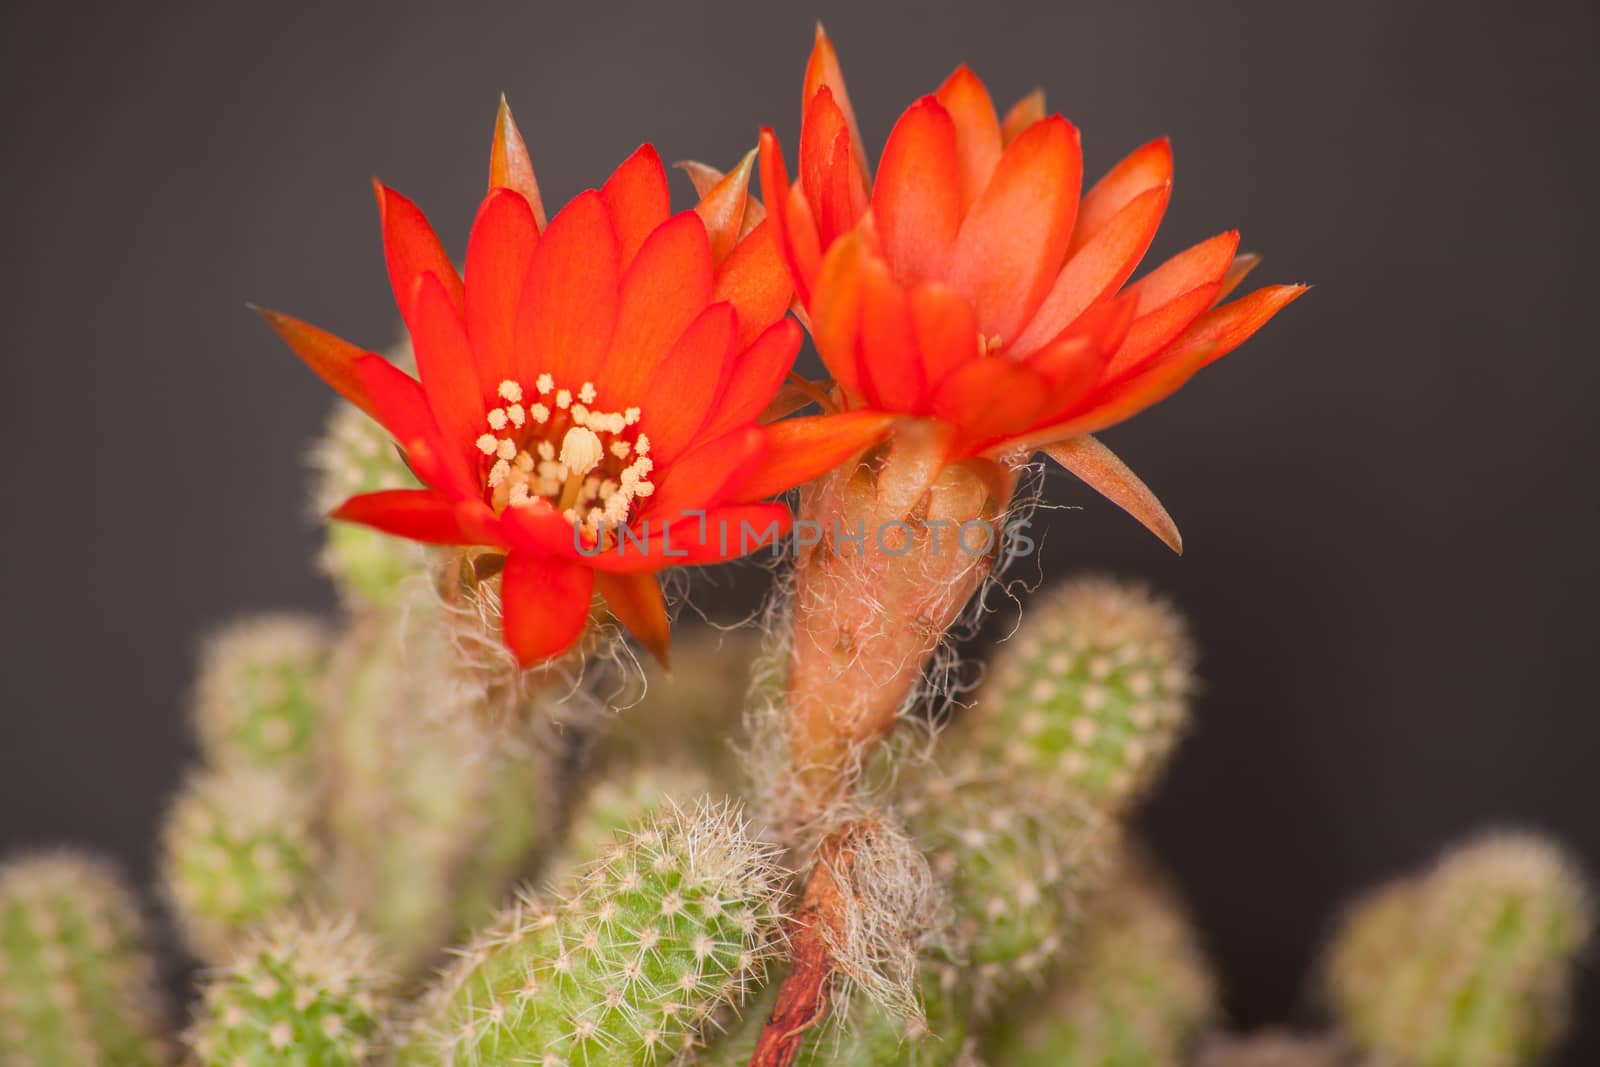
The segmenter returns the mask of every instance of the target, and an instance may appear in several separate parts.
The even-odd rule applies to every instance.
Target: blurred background
[[[483,185],[494,105],[507,93],[551,203],[598,182],[643,139],[668,158],[732,163],[768,122],[794,144],[802,69],[819,15],[837,42],[868,144],[881,144],[899,110],[965,60],[986,80],[1001,108],[1037,85],[1082,131],[1090,180],[1142,141],[1167,133],[1178,157],[1174,200],[1149,262],[1232,226],[1265,261],[1252,281],[1310,281],[1318,287],[1242,350],[1107,440],[1160,493],[1187,537],[1181,561],[1108,504],[1058,474],[1039,519],[1045,574],[1095,570],[1146,578],[1191,614],[1205,657],[1197,726],[1144,821],[1204,928],[1239,1026],[1316,1017],[1304,973],[1350,895],[1429,860],[1444,843],[1487,825],[1518,824],[1557,834],[1600,876],[1596,696],[1600,448],[1593,411],[1598,158],[1594,135],[1600,10],[1591,3],[1341,3],[920,3],[912,4],[11,4],[1,18],[5,357],[0,422],[6,514],[0,522],[6,705],[0,716],[0,852],[64,840],[108,849],[148,878],[157,822],[187,754],[185,706],[197,638],[242,612],[333,606],[308,561],[320,537],[305,500],[303,452],[330,407],[330,395],[242,305],[250,298],[378,348],[396,335],[368,180],[374,173],[416,199],[459,252]],[[1567,1065],[1600,1062],[1600,984],[1589,974]],[[727,609],[758,601],[765,573],[753,567],[716,582]]]

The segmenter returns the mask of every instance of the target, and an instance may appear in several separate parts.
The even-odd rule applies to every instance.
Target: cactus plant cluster
[[[814,840],[790,836],[761,779],[784,773],[772,748],[742,734],[752,711],[782,700],[783,683],[743,631],[680,634],[677,672],[646,671],[640,693],[617,688],[608,673],[525,688],[472,638],[483,616],[451,603],[462,562],[435,548],[422,569],[341,540],[323,556],[345,593],[343,623],[276,615],[232,625],[205,645],[194,699],[200,763],[181,786],[166,823],[161,874],[172,919],[201,963],[190,1023],[180,1028],[161,999],[147,921],[113,870],[69,853],[19,857],[0,869],[0,1062],[20,1065],[462,1067],[509,1065],[742,1067],[756,1058],[795,971]],[[1581,878],[1556,846],[1534,835],[1494,834],[1357,904],[1325,957],[1326,1033],[1227,1035],[1203,951],[1177,899],[1127,825],[1189,726],[1196,651],[1176,610],[1139,585],[1091,577],[1037,595],[1016,634],[999,647],[979,688],[929,746],[925,727],[908,725],[862,778],[859,804],[930,876],[918,925],[866,933],[865,895],[912,876],[906,860],[876,858],[849,882],[858,959],[838,932],[828,1014],[802,1036],[792,1062],[809,1067],[1250,1067],[1334,1067],[1372,1056],[1399,1067],[1505,1067],[1530,1062],[1559,1038],[1572,961],[1589,933],[1590,902]],[[317,456],[325,478],[340,447],[378,465],[342,410]],[[873,953],[910,952],[910,1002],[885,996]]]
[[[460,274],[415,204],[377,186],[389,271],[412,342],[384,358],[276,311],[262,316],[344,399],[312,456],[316,511],[334,515],[319,561],[339,594],[336,617],[263,616],[230,625],[203,647],[193,703],[199,758],[177,789],[160,842],[161,894],[196,969],[185,1026],[164,1007],[145,917],[113,870],[70,853],[17,857],[0,866],[0,1066],[9,1067],[1109,1067],[1381,1064],[1385,1067],[1517,1067],[1553,1048],[1592,911],[1583,880],[1557,846],[1529,833],[1491,835],[1357,905],[1325,958],[1326,1028],[1308,1034],[1228,1034],[1199,937],[1130,823],[1191,725],[1197,650],[1176,608],[1140,585],[1085,577],[1027,596],[1018,626],[984,665],[960,661],[959,633],[983,619],[996,577],[1024,547],[1030,457],[1043,452],[1178,548],[1178,530],[1150,490],[1090,434],[1151,405],[1258,329],[1305,288],[1278,285],[1226,300],[1255,263],[1230,231],[1186,251],[1124,290],[1166,204],[1172,159],[1164,141],[1141,148],[1081,200],[1078,134],[1035,93],[1002,118],[965,67],[903,116],[873,178],[831,43],[820,31],[808,70],[799,181],[791,184],[774,134],[729,173],[690,163],[696,209],[672,215],[660,156],[644,145],[601,187],[548,214],[524,143],[503,101],[490,150],[490,181]],[[670,626],[685,585],[659,573],[748,554],[752,523],[789,552],[762,618],[728,630]],[[807,328],[834,378],[806,383],[789,372]]]

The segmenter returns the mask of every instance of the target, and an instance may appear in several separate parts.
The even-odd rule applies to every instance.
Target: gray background
[[[331,604],[307,562],[317,537],[305,510],[301,455],[328,407],[328,394],[241,306],[258,299],[375,346],[395,330],[367,179],[374,172],[420,201],[457,251],[480,193],[496,96],[510,94],[551,201],[595,183],[643,138],[669,157],[732,161],[770,120],[792,145],[812,20],[823,15],[838,42],[869,144],[880,144],[898,110],[966,59],[1004,105],[1037,84],[1082,129],[1091,176],[1152,135],[1172,134],[1179,164],[1175,198],[1154,256],[1235,225],[1267,259],[1258,279],[1317,282],[1317,290],[1176,400],[1107,436],[1159,491],[1184,528],[1190,552],[1181,562],[1079,486],[1051,486],[1063,509],[1048,516],[1047,567],[1108,569],[1149,578],[1192,612],[1206,655],[1198,726],[1146,820],[1206,929],[1240,1024],[1315,1015],[1302,974],[1345,897],[1484,824],[1513,821],[1560,833],[1600,872],[1595,677],[1594,326],[1596,10],[1591,3],[1251,3],[726,5],[330,4],[9,5],[0,34],[4,351],[0,420],[6,517],[0,522],[6,705],[0,720],[0,849],[67,840],[108,848],[147,876],[154,828],[188,750],[182,713],[196,637],[243,611]],[[1589,1018],[1566,1064],[1600,1062],[1600,1028]],[[1600,1016],[1594,980],[1580,1016]]]

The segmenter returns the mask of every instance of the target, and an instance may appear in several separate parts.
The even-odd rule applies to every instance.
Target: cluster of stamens
[[[641,411],[635,406],[616,413],[594,409],[597,392],[592,382],[584,382],[576,392],[558,386],[547,372],[535,379],[536,401],[518,381],[508,379],[498,384],[497,399],[504,402],[486,414],[487,430],[474,443],[488,465],[486,484],[495,511],[547,502],[593,537],[603,525],[614,529],[627,521],[635,500],[651,496],[655,487],[648,477],[653,468],[648,437],[637,429]]]

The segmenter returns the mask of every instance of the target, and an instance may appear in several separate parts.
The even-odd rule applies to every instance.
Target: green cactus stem
[[[185,1040],[201,1067],[365,1067],[381,1062],[388,994],[386,979],[375,970],[375,947],[347,921],[309,920],[283,915],[262,927],[244,942],[226,966],[205,976],[201,1004]]]
[[[1351,911],[1329,954],[1326,983],[1338,1016],[1349,1035],[1371,1054],[1399,1067],[1513,1067],[1538,1062],[1565,1029],[1574,957],[1592,932],[1593,901],[1573,862],[1555,845],[1531,833],[1502,833],[1485,836],[1446,855],[1431,871],[1379,889]]]
[[[329,639],[325,626],[314,618],[294,615],[269,615],[240,621],[219,632],[204,647],[196,690],[194,719],[204,760],[215,766],[281,768],[294,774],[310,770],[320,711],[322,677]]]
[[[691,813],[668,810],[590,869],[572,894],[547,905],[526,898],[507,911],[465,951],[460,961],[428,998],[398,1062],[415,1067],[488,1067],[528,1062],[550,1067],[633,1067],[666,1062],[696,1047],[705,1024],[760,981],[775,938],[781,877],[767,849],[753,842],[731,808],[706,805]]]
[[[122,1067],[164,1067],[174,1061],[165,1031],[167,1011],[160,994],[156,966],[146,946],[146,929],[137,904],[115,870],[98,859],[64,851],[20,857],[0,866],[0,1062],[10,1067],[84,1067],[89,1064]]]
[[[164,883],[181,928],[191,947],[207,962],[220,963],[253,926],[277,912],[300,905],[316,892],[323,856],[313,833],[313,798],[296,783],[266,770],[237,770],[197,772],[185,784],[171,810],[164,828],[162,867]]]

